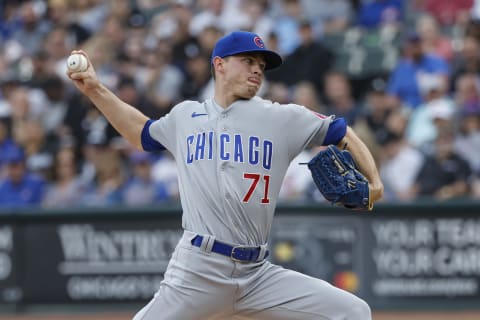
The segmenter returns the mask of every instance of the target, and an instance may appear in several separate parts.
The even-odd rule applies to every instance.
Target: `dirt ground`
[[[480,311],[478,312],[378,312],[374,313],[373,318],[375,320],[480,320]],[[0,315],[0,320],[70,320],[131,320],[134,314],[124,313],[97,313],[95,314],[78,314],[74,315],[70,314],[49,314],[35,315],[31,314],[27,315],[8,315],[6,314]]]

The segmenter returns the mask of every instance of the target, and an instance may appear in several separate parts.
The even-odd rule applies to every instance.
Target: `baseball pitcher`
[[[281,65],[282,59],[277,53],[267,50],[261,38],[254,33],[238,31],[226,35],[218,41],[211,56],[211,65],[215,83],[214,97],[205,101],[185,101],[175,106],[168,115],[156,120],[149,119],[135,108],[122,101],[98,81],[95,71],[86,53],[82,51],[73,51],[87,57],[88,67],[86,71],[67,71],[68,75],[78,89],[90,99],[122,135],[138,148],[149,151],[166,149],[174,155],[178,168],[178,175],[183,213],[182,222],[184,233],[175,250],[158,291],[150,302],[134,316],[134,320],[267,319],[277,320],[308,319],[343,320],[371,320],[371,309],[363,300],[324,281],[274,265],[267,260],[267,243],[280,187],[290,161],[304,148],[313,145],[337,146],[322,161],[309,164],[314,180],[329,181],[328,175],[346,176],[353,166],[343,166],[339,152],[348,152],[356,163],[359,172],[335,190],[341,193],[331,200],[342,204],[343,194],[347,194],[348,206],[369,210],[382,195],[383,186],[369,150],[342,118],[319,115],[302,106],[291,104],[281,105],[255,96],[264,79],[264,72]],[[364,189],[347,190],[359,185]],[[353,181],[360,174],[363,180]],[[330,192],[335,187],[327,183]]]

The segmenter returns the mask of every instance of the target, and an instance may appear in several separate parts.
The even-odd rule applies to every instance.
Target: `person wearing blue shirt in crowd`
[[[6,167],[6,176],[0,180],[0,207],[26,207],[40,204],[45,192],[46,184],[41,178],[27,172],[25,164],[25,155],[23,149],[16,145],[6,149],[3,155],[4,164]]]
[[[424,53],[420,37],[416,34],[410,34],[406,42],[405,53],[405,57],[400,60],[390,76],[387,90],[390,95],[395,97],[409,107],[414,109],[423,102],[422,96],[419,89],[418,78],[423,73],[440,74],[447,82],[449,74],[449,66],[447,62],[438,56]]]
[[[11,120],[7,117],[1,117],[0,120],[0,167],[3,165],[4,161],[4,156],[7,152],[9,148],[13,147],[15,143],[14,143],[13,139],[9,136],[9,129]]]
[[[380,26],[384,24],[392,23],[396,23],[400,22],[404,20],[403,5],[404,7],[404,0],[377,0],[369,1],[363,0],[359,11],[358,18],[360,26],[368,28],[375,28]]]
[[[153,181],[151,173],[151,168],[153,159],[150,153],[139,151],[133,151],[128,158],[133,166],[133,174],[126,184],[122,192],[123,202],[127,205],[146,205],[169,200],[169,195],[166,183]]]

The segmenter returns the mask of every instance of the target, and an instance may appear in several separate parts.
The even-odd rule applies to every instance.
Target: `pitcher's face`
[[[259,89],[263,81],[265,67],[266,65],[264,58],[261,54],[251,54],[248,53],[244,54],[240,54],[224,58],[224,80],[226,85],[224,87],[231,92],[231,94],[241,99],[249,99],[255,96]]]

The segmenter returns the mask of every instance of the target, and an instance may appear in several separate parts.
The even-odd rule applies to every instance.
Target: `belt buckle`
[[[230,257],[233,261],[242,263],[247,262],[251,260],[251,247],[247,246],[244,246],[240,245],[241,246],[235,246],[233,247],[231,252]],[[235,255],[237,253],[241,255],[243,252],[244,258],[245,259],[236,258]],[[248,252],[248,257],[244,254]]]

